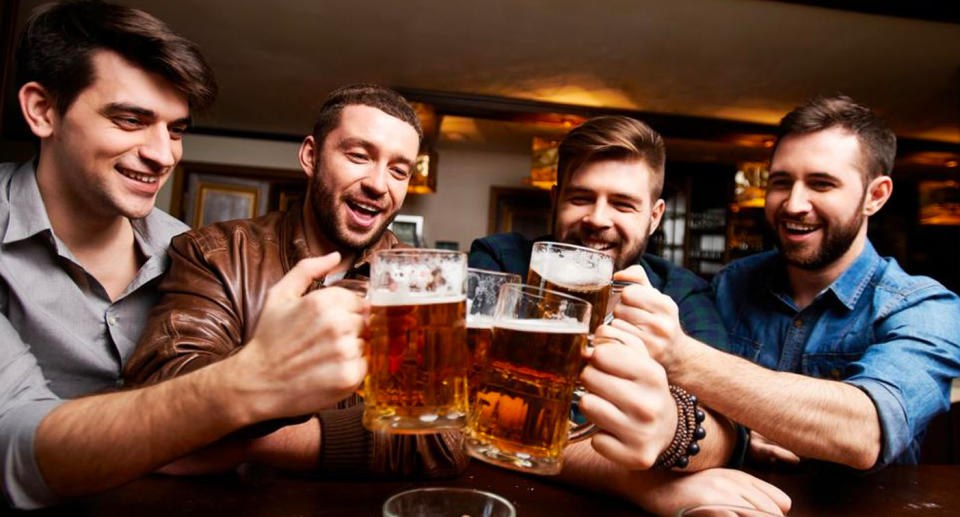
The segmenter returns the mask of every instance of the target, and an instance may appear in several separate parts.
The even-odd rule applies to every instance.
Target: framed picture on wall
[[[201,162],[182,162],[173,173],[169,212],[191,226],[196,227],[224,220],[255,217],[302,202],[306,189],[306,181],[302,171]]]
[[[492,186],[490,194],[490,202],[488,226],[488,233],[518,232],[530,239],[551,233],[552,229],[550,191],[533,188],[501,187]]]
[[[398,238],[402,242],[414,247],[423,247],[423,217],[411,215],[397,215],[394,220],[388,227]]]
[[[194,174],[189,177],[187,191],[185,197],[184,221],[195,228],[222,221],[255,217],[267,213],[270,182],[235,178],[226,176],[207,174]]]

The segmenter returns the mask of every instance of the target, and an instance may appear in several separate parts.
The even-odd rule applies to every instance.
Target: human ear
[[[871,181],[867,188],[866,197],[864,202],[863,211],[865,215],[871,216],[878,212],[884,205],[892,194],[893,187],[892,180],[889,175],[881,175]]]
[[[34,80],[23,85],[18,92],[18,98],[23,116],[32,133],[41,139],[50,137],[53,133],[57,116],[55,102],[51,94],[42,85]]]
[[[656,200],[653,205],[651,209],[651,223],[648,236],[653,235],[653,234],[659,226],[663,214],[665,210],[665,202],[662,198]]]
[[[300,147],[298,155],[299,162],[307,177],[311,179],[314,177],[318,155],[315,138],[311,135],[305,138]]]

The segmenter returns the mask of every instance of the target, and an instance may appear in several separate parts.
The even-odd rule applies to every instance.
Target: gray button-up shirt
[[[156,209],[143,219],[132,221],[136,244],[145,260],[133,281],[116,300],[111,300],[103,286],[82,267],[67,247],[53,232],[36,181],[35,168],[33,162],[20,165],[0,164],[0,311],[18,335],[20,343],[8,343],[13,337],[7,337],[0,325],[0,346],[17,348],[29,344],[29,352],[12,352],[15,357],[29,353],[39,366],[51,392],[62,398],[72,398],[119,386],[124,362],[133,352],[150,311],[157,299],[156,284],[169,263],[166,253],[170,238],[188,229],[183,223]],[[26,487],[21,484],[39,479],[38,472],[22,475],[28,465],[13,463],[28,458],[34,470],[32,444],[35,427],[52,406],[44,403],[35,416],[14,422],[0,415],[0,453],[4,454],[3,484],[8,497],[19,506],[29,507],[44,503],[29,494],[50,494],[44,487]],[[7,374],[8,369],[0,369],[0,395],[6,396],[17,376]]]

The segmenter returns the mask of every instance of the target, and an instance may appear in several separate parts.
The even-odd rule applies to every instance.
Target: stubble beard
[[[839,224],[832,228],[828,226],[823,226],[823,241],[819,248],[811,255],[805,257],[802,252],[803,248],[802,244],[795,245],[791,243],[785,242],[778,238],[780,251],[787,264],[808,271],[816,271],[825,268],[843,256],[850,248],[857,236],[865,218],[863,212],[859,210],[849,223]],[[780,222],[779,217],[777,223],[779,228]]]
[[[360,240],[352,238],[346,227],[346,221],[342,221],[343,215],[341,208],[342,202],[328,189],[323,186],[320,181],[313,181],[311,185],[310,194],[313,211],[313,216],[320,230],[329,243],[333,245],[337,250],[351,252],[359,254],[380,239],[395,216],[394,214],[384,220],[380,227],[370,234],[368,238]]]

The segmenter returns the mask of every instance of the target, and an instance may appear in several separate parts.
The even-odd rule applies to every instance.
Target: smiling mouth
[[[143,183],[149,184],[153,184],[158,182],[161,176],[156,174],[139,173],[116,165],[115,169],[122,175],[133,180]]]
[[[787,234],[794,235],[805,235],[816,231],[821,226],[817,225],[806,224],[792,221],[784,221],[781,223],[781,227]]]
[[[359,214],[370,218],[377,216],[384,210],[374,205],[347,199],[346,203],[350,208]]]
[[[607,251],[615,248],[615,245],[616,244],[602,241],[583,241],[582,244],[583,246],[599,251]]]

